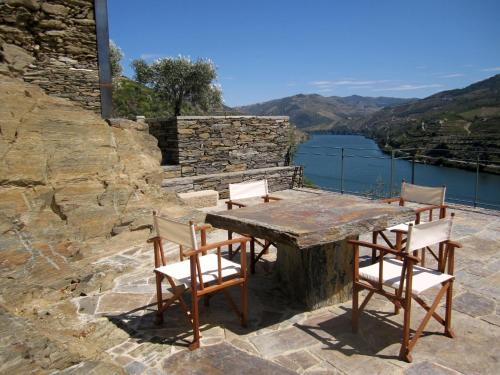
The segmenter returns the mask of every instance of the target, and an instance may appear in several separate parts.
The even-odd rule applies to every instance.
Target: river
[[[305,166],[304,174],[310,181],[319,187],[329,190],[340,191],[342,187],[345,192],[374,196],[389,196],[391,181],[391,156],[384,153],[373,140],[358,135],[312,135],[308,141],[300,145],[295,156],[295,164]],[[447,186],[446,201],[451,202],[472,205],[476,194],[476,172],[454,168],[435,166],[415,163],[414,184],[433,186],[439,186],[443,185]],[[484,173],[479,173],[477,195],[477,206],[500,210],[500,175]],[[398,195],[402,178],[412,182],[412,162],[405,160],[395,160],[392,176],[393,184],[393,195]],[[344,148],[343,187],[341,183],[342,165],[341,148]]]

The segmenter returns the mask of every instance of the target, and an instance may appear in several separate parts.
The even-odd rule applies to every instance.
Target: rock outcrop
[[[95,112],[100,112],[100,97],[97,54],[96,31],[94,16],[94,0],[1,0],[0,5],[0,73],[21,77],[27,82],[36,84],[52,95],[68,98]]]
[[[167,210],[177,217],[191,213],[178,204],[176,195],[162,192],[159,184],[163,170],[160,166],[161,154],[155,139],[147,131],[147,125],[123,120],[106,122],[91,111],[84,110],[68,100],[48,96],[39,88],[13,78],[0,75],[0,326],[0,372],[14,373],[28,369],[43,373],[65,368],[88,358],[101,360],[103,348],[113,344],[114,335],[122,334],[106,320],[98,324],[86,325],[79,321],[70,298],[110,288],[118,271],[101,263],[96,266],[96,260],[138,243],[144,244],[150,234],[151,216],[153,208]]]

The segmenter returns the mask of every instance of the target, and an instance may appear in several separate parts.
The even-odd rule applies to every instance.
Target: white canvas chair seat
[[[191,276],[190,263],[189,259],[184,261],[170,264],[156,268],[155,271],[171,277],[180,284],[184,284],[187,288],[191,283]],[[205,283],[216,281],[218,277],[218,258],[216,254],[209,254],[205,256],[199,257],[201,272],[204,284]],[[230,276],[236,275],[240,273],[240,264],[228,260],[224,258],[221,258],[221,273],[223,279]]]
[[[155,323],[163,324],[163,312],[175,302],[181,307],[193,329],[193,340],[189,345],[190,351],[199,348],[200,344],[199,299],[204,298],[205,305],[209,307],[209,297],[215,293],[222,291],[242,324],[246,327],[247,317],[247,284],[246,261],[246,244],[249,239],[244,237],[207,244],[206,239],[206,225],[195,225],[192,221],[184,223],[165,217],[160,216],[153,212],[153,220],[156,236],[147,241],[153,243],[156,285],[156,302],[158,306]],[[163,246],[163,239],[179,245],[179,262],[167,264]],[[240,264],[233,262],[222,257],[222,247],[238,243],[241,253]],[[235,303],[227,288],[239,286],[240,291],[240,309]],[[165,279],[169,283],[168,291],[172,294],[167,298],[163,299],[163,287],[162,283]],[[191,308],[185,302],[182,295],[189,291],[191,295]],[[200,234],[201,247],[198,245],[198,230]],[[216,250],[216,253],[208,254],[210,250]]]
[[[405,231],[407,232],[410,224],[415,224],[415,220],[399,224],[386,228],[385,230],[389,231],[398,230]]]
[[[419,266],[413,266],[412,293],[417,295],[429,289],[453,278],[453,276]],[[383,264],[383,284],[394,289],[398,289],[400,285],[403,262],[396,259],[384,259]],[[378,263],[365,267],[359,269],[359,276],[363,279],[375,282],[379,282],[379,264]]]
[[[229,194],[230,200],[236,200],[252,198],[257,197],[262,197],[268,195],[268,185],[267,180],[259,180],[257,181],[245,182],[241,183],[229,184]]]
[[[353,294],[352,323],[353,333],[358,331],[360,313],[375,294],[381,295],[389,299],[394,305],[394,311],[397,315],[402,307],[404,310],[403,327],[403,337],[399,357],[408,362],[412,362],[411,352],[432,317],[443,326],[445,335],[451,338],[456,337],[451,327],[454,272],[454,251],[462,246],[451,240],[452,221],[455,214],[451,213],[451,219],[441,219],[421,224],[413,224],[409,222],[405,250],[401,249],[401,237],[397,238],[398,248],[393,248],[358,240],[347,240],[353,247],[354,254],[353,269]],[[427,268],[421,265],[421,259],[416,256],[414,251],[434,245],[439,245],[438,265],[436,270]],[[412,308],[412,300],[416,301],[426,312],[418,327],[412,335],[410,324]],[[379,259],[376,263],[359,269],[360,257],[360,247],[372,249],[372,259]],[[429,305],[420,293],[435,287],[436,293],[433,302]],[[436,310],[445,297],[445,310],[443,317]],[[363,290],[368,292],[360,304],[359,295]]]

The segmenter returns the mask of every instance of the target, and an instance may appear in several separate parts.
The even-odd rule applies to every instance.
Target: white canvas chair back
[[[233,184],[229,184],[229,196],[230,200],[235,200],[256,197],[264,196],[268,195],[268,185],[267,180],[261,180],[257,181],[247,182]]]
[[[187,224],[163,217],[154,215],[154,225],[157,236],[163,239],[167,240],[194,250],[198,250],[198,244],[195,232],[194,224]]]
[[[442,219],[417,225],[410,225],[406,247],[406,251],[408,252],[420,249],[449,240],[450,240],[452,227],[452,218]]]
[[[403,181],[401,189],[401,198],[405,201],[409,201],[417,203],[435,205],[443,205],[445,200],[446,187],[430,187],[410,184]]]

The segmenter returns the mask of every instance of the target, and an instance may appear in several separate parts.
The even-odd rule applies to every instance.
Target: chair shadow
[[[212,294],[208,306],[204,305],[204,298],[200,299],[199,306],[200,330],[201,338],[205,338],[205,334],[213,328],[220,327],[227,330],[236,335],[245,335],[285,321],[298,314],[308,311],[305,307],[289,298],[282,289],[276,275],[273,271],[275,262],[263,258],[259,263],[255,274],[249,275],[248,284],[248,318],[247,327],[242,327],[239,318],[233,311],[223,293]],[[155,324],[157,308],[156,300],[154,297],[152,302],[123,313],[103,315],[113,324],[127,333],[131,338],[135,338],[138,343],[148,342],[186,347],[192,342],[192,328],[185,313],[177,302],[168,307],[163,314],[164,322],[160,325]],[[240,300],[239,287],[229,287],[229,291],[235,303],[239,306]],[[183,296],[187,305],[191,307],[191,296],[186,292]],[[238,254],[233,260],[239,262]]]

